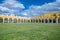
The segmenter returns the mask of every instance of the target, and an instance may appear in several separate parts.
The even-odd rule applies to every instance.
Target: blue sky
[[[13,16],[17,16],[28,17],[32,17],[39,16],[45,13],[52,12],[60,12],[60,0],[0,0],[0,14]]]
[[[53,2],[56,0],[16,0],[24,4],[25,7],[27,8],[32,5],[42,5],[46,3]]]
[[[57,0],[29,0],[31,1],[27,0],[15,0],[17,1],[23,4],[24,4],[24,5],[26,8],[26,10],[29,6],[34,5],[42,5],[46,3],[53,2]],[[4,0],[0,0],[0,3],[3,3]]]

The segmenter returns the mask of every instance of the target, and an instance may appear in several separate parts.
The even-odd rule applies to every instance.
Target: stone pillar
[[[25,24],[25,20],[24,18],[24,22]]]
[[[3,19],[3,24],[4,22],[4,17]]]
[[[21,20],[20,18],[20,22],[21,24]]]
[[[42,19],[40,19],[41,21],[42,24]]]
[[[51,19],[51,23],[53,23],[53,19]]]
[[[33,19],[31,20],[32,22],[33,24]]]
[[[38,18],[38,22],[39,24],[39,20]]]
[[[8,19],[8,24],[9,22],[9,17]]]
[[[31,23],[31,20],[28,21]]]
[[[58,18],[56,18],[56,22],[58,25]]]
[[[36,24],[36,20],[35,18],[35,22]]]
[[[14,23],[14,18],[12,18],[12,23]]]
[[[31,23],[31,20],[28,21]]]
[[[18,19],[18,23],[20,23],[20,19]]]
[[[21,18],[20,20],[20,24],[22,22]]]
[[[45,24],[45,20],[44,18],[44,22]]]
[[[24,20],[23,18],[23,22],[24,24]]]
[[[22,20],[21,18],[21,22],[22,24]]]
[[[23,19],[21,20],[22,22],[23,24]]]
[[[33,24],[33,20],[32,18],[32,22]]]
[[[56,14],[56,22],[58,25],[58,14]]]
[[[17,24],[18,22],[18,17],[17,19]]]
[[[49,17],[47,20],[47,23],[49,23]]]

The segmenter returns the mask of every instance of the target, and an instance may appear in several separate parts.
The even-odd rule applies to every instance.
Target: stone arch
[[[9,18],[9,23],[12,23],[13,19],[12,21],[12,18]]]
[[[36,23],[38,23],[38,19],[36,19]]]
[[[4,18],[4,23],[8,23],[9,19],[8,21],[8,18]]]
[[[18,23],[20,23],[20,19],[18,19]]]
[[[15,17],[14,19],[14,23],[17,23],[17,19]]]
[[[56,19],[53,19],[53,23],[56,23]]]
[[[58,18],[58,23],[60,23],[60,18]]]
[[[49,19],[49,23],[52,23],[52,19]]]
[[[20,19],[20,23],[24,22],[23,21],[23,19]]]
[[[48,21],[49,20],[45,19],[45,23],[48,23]]]
[[[39,19],[39,22],[41,22],[41,19]]]
[[[44,19],[42,19],[42,23],[44,23]]]

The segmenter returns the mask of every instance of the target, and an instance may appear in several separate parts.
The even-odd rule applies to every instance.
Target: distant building
[[[28,23],[26,22],[33,23],[58,23],[56,24],[60,23],[60,12],[50,12],[52,13],[47,13],[41,16],[39,16],[31,18],[24,17],[16,16],[10,16],[0,15],[0,22],[7,23]]]

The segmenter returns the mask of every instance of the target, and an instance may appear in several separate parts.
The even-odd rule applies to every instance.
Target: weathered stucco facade
[[[0,15],[0,21],[2,18],[2,22],[5,23],[28,23],[26,22],[33,23],[58,23],[56,24],[60,23],[60,12],[50,12],[52,13],[47,13],[43,15],[31,18],[22,17],[16,16],[8,16]]]

